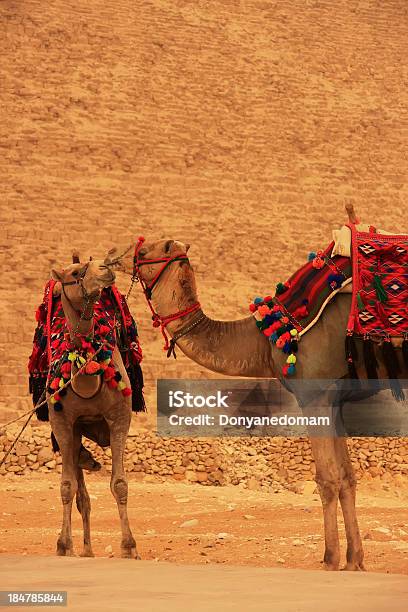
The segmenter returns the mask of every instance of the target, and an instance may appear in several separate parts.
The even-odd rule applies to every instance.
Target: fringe
[[[143,388],[144,384],[143,375],[141,367],[139,363],[131,363],[131,361],[126,369],[129,379],[132,390],[132,411],[137,412],[146,412],[146,406],[143,394]]]
[[[403,390],[398,379],[398,375],[401,369],[398,361],[398,357],[396,352],[390,341],[384,341],[382,345],[382,352],[384,361],[388,374],[390,381],[390,386],[392,394],[397,401],[402,401],[406,398]]]
[[[60,449],[57,441],[53,432],[51,434],[51,440],[53,452],[58,452]]]
[[[405,366],[408,367],[408,339],[406,338],[405,338],[402,343],[402,353]]]
[[[364,359],[367,375],[369,379],[378,379],[378,375],[377,371],[378,365],[374,350],[374,345],[373,341],[368,338],[363,340],[363,353]]]
[[[29,388],[32,395],[32,401],[34,406],[42,400],[45,399],[45,394],[47,374],[36,376],[30,374],[29,381]],[[36,415],[38,420],[43,421],[49,421],[48,407],[47,403],[36,410]]]
[[[345,347],[346,357],[348,365],[348,369],[350,378],[359,379],[356,367],[356,363],[358,359],[358,353],[354,337],[351,335],[346,335],[345,342]]]

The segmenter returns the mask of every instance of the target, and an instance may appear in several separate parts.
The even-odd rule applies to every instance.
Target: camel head
[[[98,299],[103,288],[111,286],[115,281],[115,273],[111,268],[109,261],[109,256],[103,260],[91,260],[85,263],[74,263],[61,270],[52,269],[52,278],[60,284],[66,297],[74,305],[76,309],[80,310],[85,299],[91,302],[95,302]]]
[[[176,302],[179,307],[196,301],[196,289],[193,271],[188,259],[172,259],[181,256],[185,256],[190,246],[179,241],[162,239],[158,241],[143,244],[138,253],[138,262],[137,271],[139,276],[151,290],[153,299],[160,295],[160,302],[164,298],[166,302]],[[174,304],[166,304],[170,307],[174,307]],[[158,259],[158,263],[150,261]],[[166,265],[167,260],[171,261]]]

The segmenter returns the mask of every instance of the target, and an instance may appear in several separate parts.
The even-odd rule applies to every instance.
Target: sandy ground
[[[23,581],[25,589],[44,589],[44,576],[47,576],[46,585],[49,590],[67,590],[68,610],[134,610],[157,612],[176,612],[191,608],[199,612],[225,612],[243,610],[247,612],[312,612],[323,609],[327,612],[351,609],[357,612],[405,611],[408,595],[407,577],[399,575],[332,573],[264,568],[220,567],[209,566],[205,567],[173,565],[168,563],[155,563],[143,561],[123,560],[35,557],[5,557],[2,578],[8,589],[21,589]]]
[[[288,491],[281,493],[242,490],[238,487],[208,487],[172,482],[161,484],[130,481],[129,517],[142,559],[190,564],[230,564],[246,566],[313,569],[320,569],[323,552],[322,520],[320,500],[315,493],[299,494]],[[3,478],[0,487],[0,555],[53,555],[61,521],[58,474],[50,474],[27,478]],[[364,540],[367,569],[372,572],[408,574],[408,492],[406,487],[374,481],[360,485],[358,497],[360,527]],[[110,492],[108,476],[101,473],[88,476],[88,487],[91,497],[92,510],[91,521],[95,557],[119,556],[120,534],[116,505]],[[74,547],[77,554],[81,552],[81,519],[75,508],[73,512]],[[346,547],[342,522],[339,516],[343,561]],[[378,527],[390,530],[385,535],[375,532]],[[195,524],[182,527],[182,523],[195,519]]]

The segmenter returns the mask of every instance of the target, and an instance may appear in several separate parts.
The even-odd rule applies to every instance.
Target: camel
[[[253,315],[234,321],[220,321],[211,319],[195,306],[198,302],[194,274],[186,254],[190,246],[174,240],[161,240],[143,244],[137,253],[138,265],[136,271],[146,290],[159,320],[163,322],[172,339],[186,356],[209,370],[229,376],[264,378],[277,378],[287,386],[288,382],[281,380],[281,367],[287,357],[258,330]],[[343,513],[347,542],[346,563],[343,569],[353,571],[364,570],[364,554],[356,512],[356,480],[345,437],[311,437],[311,445],[316,468],[315,477],[323,508],[325,545],[324,567],[329,570],[338,570],[340,563],[340,550],[337,517],[338,501]],[[339,293],[325,310],[319,320],[301,340],[301,358],[298,362],[295,379],[344,379],[349,376],[344,349],[344,337],[351,301],[351,293]],[[134,246],[121,250],[121,263],[119,269],[134,276]],[[307,403],[307,408],[320,407],[325,395],[305,398],[297,398],[299,405]],[[378,353],[377,360],[381,366],[379,376],[384,372],[382,357]],[[167,316],[174,313],[186,313],[174,320]]]
[[[90,375],[81,372],[72,381],[63,400],[63,410],[56,411],[48,393],[49,418],[52,430],[60,448],[62,459],[61,496],[63,507],[63,517],[62,528],[57,543],[57,556],[70,556],[74,555],[71,528],[72,501],[76,494],[77,507],[83,520],[83,550],[81,556],[93,557],[90,529],[90,500],[86,487],[82,469],[78,462],[82,433],[93,439],[95,430],[99,430],[96,440],[102,436],[110,442],[112,454],[112,472],[110,486],[118,507],[122,533],[121,552],[124,558],[139,558],[127,515],[128,487],[123,464],[123,459],[127,437],[131,420],[131,398],[124,395],[103,382],[100,375]],[[84,265],[75,263],[60,271],[52,270],[52,277],[61,284],[61,295],[62,305],[69,329],[71,342],[80,347],[80,337],[93,335],[93,310],[103,288],[112,285],[115,280],[115,274],[111,269],[109,256],[103,261],[91,261]],[[129,388],[129,380],[119,351],[116,346],[112,356],[115,368]],[[72,374],[79,371],[73,362]]]

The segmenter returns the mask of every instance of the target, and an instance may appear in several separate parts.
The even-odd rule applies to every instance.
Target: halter
[[[199,301],[184,310],[164,316],[159,315],[155,310],[151,302],[152,293],[163,273],[172,263],[179,261],[189,261],[186,252],[173,256],[140,260],[139,256],[139,252],[145,240],[141,235],[136,243],[134,252],[132,282],[128,296],[134,283],[139,282],[142,288],[152,314],[153,327],[160,327],[165,341],[163,349],[167,351],[167,358],[172,354],[176,357],[174,347],[177,340],[183,335],[187,333],[200,322],[204,319],[203,312],[194,324],[190,323],[187,327],[177,331],[170,343],[166,332],[166,327],[169,323],[201,309]],[[141,266],[149,264],[159,264],[163,264],[152,280],[148,284],[140,275],[140,270]]]

